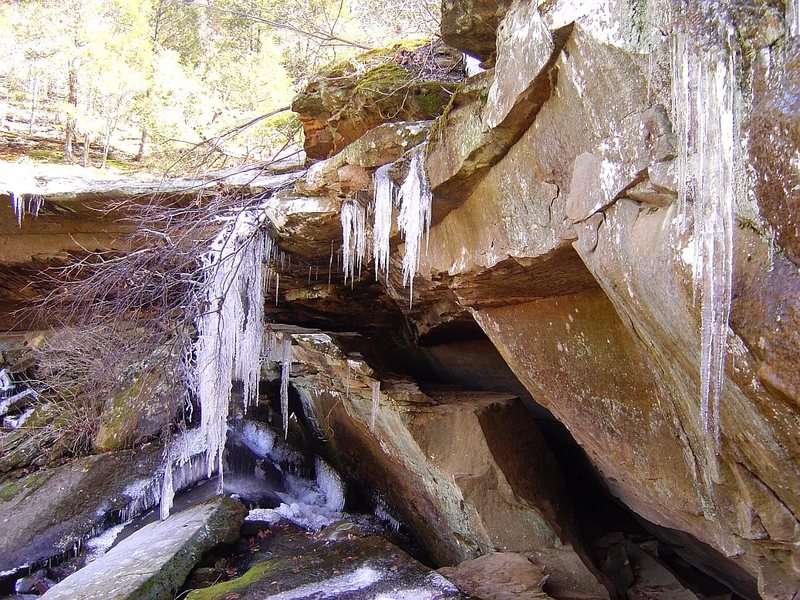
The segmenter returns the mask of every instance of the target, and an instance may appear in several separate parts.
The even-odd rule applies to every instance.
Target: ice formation
[[[371,386],[372,390],[371,403],[370,431],[374,432],[376,423],[376,419],[379,405],[380,395],[380,381],[374,381]]]
[[[284,519],[309,530],[317,531],[342,519],[345,500],[345,488],[341,479],[334,469],[318,458],[316,462],[316,479],[312,480],[283,472],[286,491],[277,494],[283,502],[275,509],[252,509],[246,520],[274,523]]]
[[[396,533],[400,530],[401,524],[399,520],[393,515],[386,502],[382,497],[377,497],[375,502],[374,515],[382,524],[390,530]]]
[[[21,227],[25,215],[30,214],[37,217],[43,204],[43,198],[38,195],[20,194],[10,191],[9,194],[11,202],[19,227]]]
[[[360,279],[362,263],[366,252],[366,213],[365,209],[358,200],[350,198],[343,202],[340,215],[343,238],[343,243],[342,247],[344,280],[345,284],[350,278],[351,286],[357,274]]]
[[[425,170],[424,156],[425,150],[425,144],[421,144],[413,150],[408,174],[399,191],[399,199],[400,209],[398,217],[398,227],[403,236],[405,247],[402,262],[403,286],[409,285],[410,290],[410,305],[413,301],[413,283],[418,267],[424,236],[426,247],[430,228],[432,195]]]
[[[233,378],[243,381],[243,395],[245,406],[257,398],[262,348],[264,340],[263,312],[265,299],[264,258],[273,254],[273,244],[263,225],[266,217],[263,211],[256,209],[241,209],[216,237],[203,259],[205,281],[201,296],[202,311],[197,320],[198,339],[195,345],[196,367],[196,390],[201,406],[201,429],[205,438],[209,477],[216,468],[220,473],[220,486],[222,486],[222,456],[226,437],[228,408],[231,396]]]
[[[6,392],[14,389],[15,385],[10,373],[6,368],[0,370],[0,392]]]
[[[343,481],[335,470],[322,459],[316,458],[316,479],[318,487],[325,497],[325,505],[327,509],[335,512],[339,512],[343,510],[345,503],[345,489]]]
[[[282,344],[281,363],[280,403],[280,407],[282,418],[282,424],[285,440],[288,435],[288,420],[289,416],[288,397],[288,385],[292,359],[291,356],[291,338],[287,336],[283,340]]]
[[[374,186],[373,235],[373,251],[376,279],[380,278],[381,274],[388,278],[389,257],[394,195],[394,184],[389,175],[391,164],[377,168],[373,178]]]
[[[354,597],[361,591],[380,581],[384,576],[380,571],[365,564],[350,572],[318,582],[314,582],[302,585],[290,590],[270,595],[270,600],[302,600],[308,598],[314,598],[318,600],[326,600],[349,596]]]
[[[733,31],[729,28],[714,44],[703,43],[689,32],[679,29],[675,34],[672,51],[673,93],[673,111],[680,148],[678,169],[680,185],[679,202],[683,224],[693,223],[693,240],[692,263],[695,298],[699,298],[701,315],[700,390],[700,410],[705,432],[711,436],[714,452],[718,452],[720,439],[720,401],[724,383],[728,328],[732,294],[734,207],[742,195],[744,166],[736,108],[738,93],[736,85],[736,51],[732,45]]]
[[[800,0],[787,0],[786,11],[786,27],[791,37],[795,37],[800,36]]]

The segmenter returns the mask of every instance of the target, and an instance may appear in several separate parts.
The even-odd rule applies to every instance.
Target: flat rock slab
[[[452,600],[465,598],[452,583],[441,575],[429,569],[383,538],[375,536],[343,540],[331,527],[311,538],[304,532],[295,535],[295,540],[284,537],[272,546],[272,551],[254,556],[247,571],[240,577],[209,587],[195,590],[189,593],[186,600],[264,600],[318,600],[327,599],[372,600],[380,598],[398,600]]]
[[[49,600],[73,600],[77,598],[84,600],[171,600],[191,569],[205,552],[221,542],[231,542],[238,536],[246,511],[240,503],[227,497],[207,502],[174,515],[164,521],[151,523],[124,540],[103,556],[50,589],[43,597]]]

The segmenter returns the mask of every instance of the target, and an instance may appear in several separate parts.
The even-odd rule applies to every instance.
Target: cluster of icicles
[[[409,302],[413,303],[413,283],[419,264],[423,246],[427,247],[431,218],[432,194],[424,167],[425,144],[421,144],[412,151],[408,174],[398,190],[388,174],[392,165],[386,165],[377,169],[374,176],[374,196],[371,208],[372,218],[372,241],[371,252],[374,262],[376,279],[388,278],[390,243],[393,211],[395,206],[399,207],[397,227],[404,241],[404,252],[402,260],[403,285],[409,287]],[[343,266],[345,282],[360,276],[363,262],[369,259],[370,248],[367,243],[368,211],[356,197],[344,201],[341,213],[343,240]]]
[[[284,258],[267,232],[264,206],[239,209],[228,219],[202,259],[204,282],[197,302],[202,309],[196,320],[197,338],[193,348],[194,364],[193,390],[201,406],[200,435],[205,453],[208,477],[218,472],[220,489],[223,484],[223,455],[227,433],[227,420],[234,381],[241,381],[244,410],[257,399],[262,360],[265,355],[277,355],[281,368],[280,399],[284,436],[288,429],[288,389],[292,358],[290,335],[278,336],[266,331],[264,324],[264,308],[270,284],[274,275],[276,294],[279,286],[279,267],[273,270],[271,265],[283,262]],[[398,227],[404,238],[406,249],[403,261],[403,284],[412,283],[419,263],[420,250],[430,226],[431,194],[424,170],[423,147],[419,147],[412,153],[409,174],[397,193],[389,177],[388,165],[379,169],[375,176],[374,219],[372,225],[376,277],[388,274],[389,242],[394,204],[399,205]],[[345,281],[360,276],[362,264],[367,253],[367,221],[365,208],[354,198],[344,203],[341,214],[344,241],[343,262]],[[161,517],[166,518],[172,505],[173,490],[173,467],[181,467],[189,458],[189,453],[169,451],[167,455],[161,497]],[[372,416],[370,426],[374,430],[380,388],[379,383],[372,390]]]
[[[21,227],[25,216],[27,214],[37,217],[43,204],[43,200],[41,196],[33,194],[18,194],[12,191],[9,193],[11,204],[17,220],[18,226]]]
[[[227,420],[234,381],[241,381],[244,410],[257,400],[262,358],[277,346],[276,335],[266,335],[264,313],[268,284],[274,273],[276,289],[279,284],[279,272],[270,265],[282,263],[283,257],[265,227],[267,216],[262,206],[239,209],[226,223],[202,258],[204,282],[197,301],[201,309],[196,319],[197,338],[194,344],[194,379],[191,384],[201,407],[200,435],[209,477],[216,471],[219,475],[219,487],[223,485],[223,455],[227,433]],[[188,460],[189,454],[168,452],[161,496],[161,517],[168,516],[173,497],[172,470]],[[291,366],[291,344],[288,337],[282,340],[282,371],[280,396],[284,430],[288,429],[288,377]]]

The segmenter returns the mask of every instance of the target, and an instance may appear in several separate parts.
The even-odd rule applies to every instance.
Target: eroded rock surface
[[[72,550],[75,544],[98,532],[103,527],[107,515],[124,511],[136,502],[143,502],[141,495],[160,466],[161,458],[160,448],[154,444],[137,451],[127,451],[97,455],[75,460],[62,466],[39,470],[23,478],[4,482],[0,488],[0,522],[3,532],[0,536],[0,571],[12,571],[26,565],[31,565]]]
[[[559,571],[564,580],[570,580],[583,564],[580,556],[588,561],[575,530],[561,475],[534,421],[520,400],[510,395],[445,388],[423,391],[412,381],[379,374],[360,357],[345,355],[328,335],[316,333],[294,335],[292,385],[299,394],[307,413],[313,415],[318,435],[324,436],[343,466],[367,482],[379,494],[388,499],[437,563],[451,565],[495,550],[533,554],[557,550],[575,557],[570,569]],[[585,566],[582,574],[595,582],[593,598],[605,598],[608,594]],[[373,385],[379,385],[377,404],[373,412]]]

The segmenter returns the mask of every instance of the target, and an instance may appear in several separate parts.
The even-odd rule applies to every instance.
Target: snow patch
[[[319,582],[303,585],[291,590],[268,596],[273,600],[299,600],[312,597],[319,600],[335,598],[364,589],[380,581],[383,576],[380,571],[364,565],[352,572]]]

